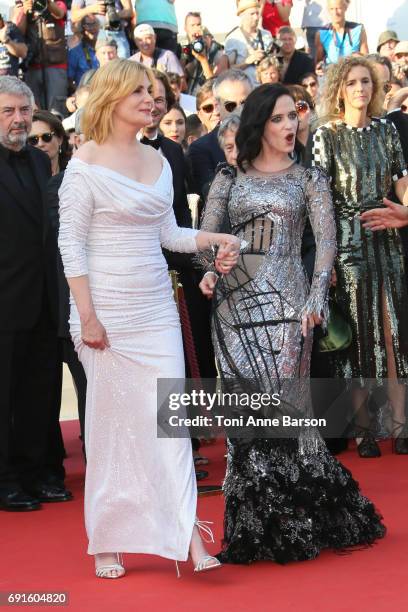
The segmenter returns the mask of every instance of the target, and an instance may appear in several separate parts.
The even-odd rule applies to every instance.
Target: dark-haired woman
[[[281,413],[276,410],[274,416],[280,419],[288,409],[293,414],[307,416],[309,410],[303,396],[294,397],[293,389],[298,390],[308,378],[313,326],[321,321],[326,309],[327,294],[336,247],[334,218],[328,180],[320,169],[306,169],[291,160],[299,123],[295,103],[286,87],[274,84],[260,86],[246,99],[237,136],[238,156],[238,171],[236,176],[230,171],[217,174],[211,188],[202,225],[202,229],[217,231],[227,216],[235,234],[248,242],[234,271],[218,279],[211,270],[205,275],[201,287],[208,296],[214,293],[214,312],[213,325],[217,359],[222,379],[240,389],[249,383],[254,391],[270,394],[278,388],[285,388]],[[223,548],[218,558],[224,562],[243,563],[269,559],[282,563],[315,558],[323,548],[341,549],[371,543],[384,535],[385,529],[372,503],[361,494],[349,471],[331,456],[317,431],[299,427],[292,437],[230,438],[228,442],[228,464],[224,487],[226,505]],[[307,215],[309,216],[316,240],[317,250],[313,279],[310,287],[301,262],[301,239]]]
[[[64,170],[71,156],[71,151],[67,136],[63,127],[62,123],[53,113],[43,110],[34,111],[33,117],[32,128],[28,140],[29,144],[35,146],[43,151],[49,156],[51,163],[51,168],[53,176]]]
[[[60,120],[51,112],[44,110],[34,111],[32,127],[28,142],[44,151],[50,158],[52,174],[47,187],[48,202],[51,224],[58,237],[59,219],[59,204],[58,191],[63,179],[65,169],[71,156],[71,150],[66,133]],[[69,315],[69,288],[64,274],[62,262],[59,256],[58,261],[59,304],[58,345],[59,357],[59,377],[55,389],[55,413],[59,414],[61,403],[63,367],[64,362],[68,365],[73,379],[78,401],[78,412],[81,432],[81,436],[84,440],[84,428],[86,389],[86,377],[82,365],[79,360],[70,336],[68,323]],[[50,433],[50,455],[57,457],[64,454],[62,439],[60,431]]]

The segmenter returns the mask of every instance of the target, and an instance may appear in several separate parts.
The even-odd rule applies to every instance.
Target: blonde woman
[[[408,376],[408,330],[405,306],[407,298],[400,237],[396,230],[384,230],[374,234],[362,226],[359,217],[362,212],[380,205],[393,187],[400,202],[408,204],[408,176],[397,131],[388,119],[380,119],[383,94],[373,63],[361,57],[347,57],[331,67],[327,74],[326,89],[323,93],[323,113],[329,121],[317,130],[314,137],[313,154],[314,164],[321,166],[332,179],[331,185],[337,226],[338,254],[335,266],[337,277],[337,300],[351,325],[353,339],[350,348],[337,353],[333,364],[336,375],[342,378],[366,380],[389,378],[388,390],[393,422],[392,427],[397,454],[408,454],[408,441],[405,437],[404,388],[395,379]],[[361,457],[378,457],[380,450],[370,431],[367,409],[368,392],[362,388],[354,390],[354,408],[358,412],[357,425],[358,450]]]
[[[279,60],[274,56],[268,56],[259,63],[256,68],[256,75],[257,79],[260,84],[274,83],[278,83],[280,80],[280,67]]]
[[[88,553],[95,556],[96,576],[117,579],[125,574],[120,553],[149,553],[176,560],[186,560],[189,552],[197,571],[218,567],[220,562],[207,554],[197,529],[196,510],[196,488],[190,441],[186,439],[157,439],[156,388],[158,378],[184,378],[184,362],[179,320],[161,246],[173,251],[192,252],[219,244],[216,268],[225,273],[234,263],[239,242],[236,238],[177,227],[172,208],[172,178],[169,164],[157,151],[136,141],[136,134],[151,122],[153,78],[149,70],[137,63],[126,60],[115,60],[98,70],[91,83],[89,99],[84,109],[82,126],[86,141],[68,165],[60,192],[60,250],[72,296],[70,325],[73,339],[87,375],[85,519],[89,542]]]

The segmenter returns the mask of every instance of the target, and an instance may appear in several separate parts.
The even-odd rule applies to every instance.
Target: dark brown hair
[[[68,138],[61,121],[52,112],[45,110],[38,110],[33,112],[33,123],[36,121],[41,121],[48,124],[50,128],[50,130],[54,132],[56,136],[62,140],[60,147],[59,158],[59,165],[60,171],[64,171],[71,157],[72,149],[69,143]]]

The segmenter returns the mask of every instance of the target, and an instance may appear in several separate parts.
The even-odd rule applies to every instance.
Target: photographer
[[[258,28],[259,18],[260,18],[259,5],[258,0],[237,0],[237,14],[240,18],[240,26],[232,31],[225,39],[225,52],[229,60],[230,66],[245,71],[254,86],[258,85],[256,74],[256,67],[263,58],[273,52],[274,48],[274,43],[271,34],[266,30]]]
[[[98,40],[104,38],[108,38],[116,41],[118,49],[118,57],[126,59],[130,57],[130,52],[129,43],[125,31],[127,21],[131,19],[134,13],[131,0],[93,0],[72,0],[72,5],[71,20],[73,24],[80,22],[85,16],[93,14],[97,16],[100,24],[100,30]]]
[[[199,12],[190,12],[186,15],[185,22],[185,31],[189,43],[182,48],[182,58],[187,76],[187,92],[192,95],[195,95],[205,81],[215,76],[224,70],[228,69],[229,65],[228,58],[223,52],[222,46],[216,42],[208,31],[203,31],[201,16]]]
[[[404,87],[408,86],[408,41],[405,40],[398,43],[394,50],[394,54],[395,62],[393,65],[393,71],[396,78],[400,79]]]
[[[67,8],[63,0],[23,0],[23,2],[15,5],[13,21],[24,35],[28,44],[27,69],[25,80],[34,95],[36,104],[41,108],[65,114],[65,101],[67,94],[67,52],[65,36],[65,20]]]
[[[19,58],[25,58],[27,54],[27,46],[24,41],[24,38],[22,34],[15,24],[4,21],[3,17],[0,13],[0,76],[9,75],[14,76],[18,76]]]

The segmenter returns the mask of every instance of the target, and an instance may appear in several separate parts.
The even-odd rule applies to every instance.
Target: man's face
[[[394,59],[394,50],[397,44],[398,43],[394,40],[390,40],[381,45],[379,52],[381,56],[383,56],[388,57],[392,62]]]
[[[152,34],[147,34],[140,37],[136,37],[135,40],[137,46],[140,52],[144,55],[149,57],[153,57],[154,52],[156,45],[156,36]]]
[[[395,59],[398,64],[404,68],[407,66],[408,66],[408,53],[397,53],[399,54],[395,55]]]
[[[227,81],[222,82],[218,88],[217,96],[220,108],[220,117],[221,121],[243,104],[251,91],[251,85],[245,81]]]
[[[242,13],[241,18],[241,23],[244,29],[248,31],[255,31],[257,28],[259,20],[259,11],[256,7],[251,9],[248,9]]]
[[[347,7],[346,1],[342,0],[329,0],[327,5],[328,9],[328,12],[330,16],[331,23],[334,25],[342,23],[345,19],[345,15]]]
[[[185,28],[186,33],[189,40],[191,42],[196,39],[202,37],[203,34],[201,18],[192,16],[191,16],[186,19]]]
[[[167,112],[166,90],[161,80],[155,78],[153,88],[153,101],[152,118],[152,122],[147,127],[150,129],[154,128],[157,129],[162,119]]]
[[[99,48],[96,52],[96,56],[98,60],[101,67],[105,65],[118,57],[117,52],[117,48],[114,46],[107,45]]]
[[[0,143],[7,148],[18,150],[26,144],[27,137],[31,130],[32,124],[32,116],[33,110],[27,97],[25,96],[4,93],[0,95]]]
[[[296,37],[289,33],[281,33],[283,34],[278,34],[279,41],[281,42],[281,48],[283,53],[288,55],[293,53],[295,50],[296,41]]]

